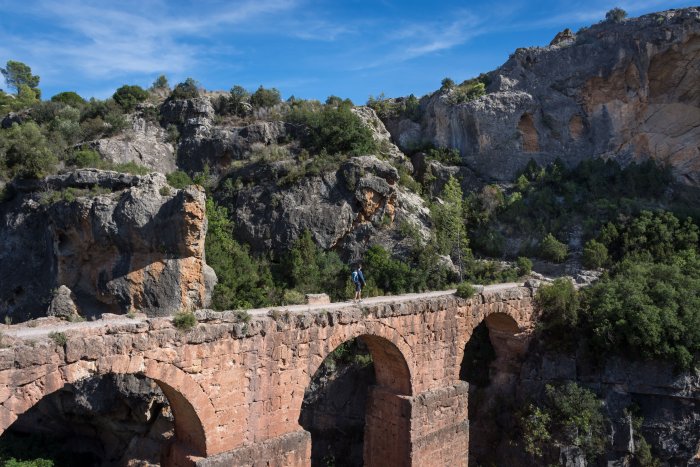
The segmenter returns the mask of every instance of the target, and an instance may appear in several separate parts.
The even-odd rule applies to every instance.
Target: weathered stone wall
[[[49,393],[92,374],[121,373],[143,374],[157,382],[170,402],[175,419],[176,444],[170,452],[170,464],[178,465],[225,453],[247,464],[262,443],[277,441],[280,465],[306,465],[311,454],[308,439],[301,435],[299,422],[304,392],[324,358],[340,344],[362,335],[373,357],[377,383],[367,415],[365,445],[367,464],[372,466],[376,453],[367,453],[368,446],[387,446],[388,438],[401,441],[395,447],[395,458],[410,459],[412,465],[435,465],[437,458],[439,463],[465,465],[468,439],[466,389],[458,379],[463,349],[474,327],[487,317],[499,313],[520,333],[533,329],[532,291],[524,286],[482,293],[466,301],[447,294],[436,298],[344,308],[330,311],[273,314],[278,318],[256,317],[249,322],[240,321],[235,312],[197,311],[201,324],[186,333],[174,328],[169,318],[155,318],[131,323],[96,326],[86,322],[74,332],[66,331],[67,342],[60,346],[37,329],[36,337],[5,339],[10,346],[0,350],[0,428],[6,429],[15,419]],[[386,426],[399,427],[388,435]],[[391,410],[392,403],[403,409]]]

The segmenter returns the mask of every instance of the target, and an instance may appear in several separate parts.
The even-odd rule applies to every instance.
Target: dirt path
[[[98,328],[103,326],[133,324],[149,320],[145,315],[138,315],[134,318],[120,317],[72,323],[64,322],[57,323],[54,319],[39,319],[30,323],[35,323],[33,327],[25,323],[7,326],[0,326],[4,335],[16,338],[35,338],[47,336],[50,332],[60,332]],[[328,304],[282,306],[270,307],[248,310],[249,314],[253,316],[266,316],[270,310],[277,309],[288,310],[292,312],[308,312],[338,309],[356,305],[353,301],[347,301]],[[392,296],[381,296],[364,299],[359,306],[383,303],[396,303],[418,299],[433,298],[453,294],[455,290],[450,290],[408,294]],[[521,286],[521,283],[504,283],[485,286],[483,292],[491,292]],[[169,317],[161,319],[172,319]]]

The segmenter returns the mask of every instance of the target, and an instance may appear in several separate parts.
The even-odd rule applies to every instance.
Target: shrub
[[[194,79],[188,77],[185,81],[177,84],[171,93],[170,99],[176,100],[193,99],[199,97],[199,91],[197,83]]]
[[[563,445],[571,445],[581,448],[585,454],[588,461],[593,462],[597,456],[604,451],[606,440],[606,419],[604,415],[602,403],[593,392],[574,383],[570,382],[564,385],[556,387],[551,385],[546,385],[546,396],[543,404],[530,404],[520,423],[523,433],[526,451],[532,455],[539,457],[548,450]]]
[[[454,80],[448,77],[446,77],[442,79],[441,84],[441,90],[448,90],[454,88],[455,84]]]
[[[8,130],[0,130],[0,163],[4,162],[9,172],[10,176],[24,178],[40,178],[53,172],[58,161],[56,157],[49,147],[47,141],[38,125],[33,122],[28,122],[21,125],[14,124]]]
[[[588,268],[595,269],[603,267],[608,262],[608,250],[605,245],[595,240],[590,240],[584,245],[583,256],[583,265]]]
[[[147,175],[152,171],[149,168],[138,164],[134,162],[125,162],[127,163],[116,164],[111,166],[110,169],[122,173],[127,173],[135,175]]]
[[[67,336],[62,332],[52,332],[48,334],[48,337],[53,340],[56,345],[61,346],[65,346],[67,342]]]
[[[525,276],[531,273],[533,264],[529,258],[525,257],[518,257],[516,261],[516,265],[519,276]]]
[[[139,86],[137,85],[124,85],[116,90],[112,97],[120,106],[124,111],[129,112],[133,110],[138,103],[145,101],[148,97],[148,92]]]
[[[71,106],[78,109],[82,108],[86,103],[86,102],[81,96],[76,93],[72,91],[65,91],[57,94],[51,97],[51,102],[58,102],[67,105]]]
[[[607,22],[618,23],[625,19],[627,17],[627,13],[623,8],[616,7],[606,12],[605,19]]]
[[[169,186],[165,185],[166,186],[162,186],[159,190],[159,194],[162,196],[170,196],[171,194],[171,189]]]
[[[473,285],[466,282],[463,282],[458,285],[455,293],[458,297],[466,299],[470,298],[475,295],[476,291],[475,287]]]
[[[548,285],[544,285],[539,288],[535,296],[535,305],[541,314],[541,322],[544,329],[552,330],[569,329],[574,328],[578,322],[578,315],[580,300],[577,292],[572,282],[567,278],[559,278]]]
[[[266,89],[261,85],[250,97],[250,102],[253,107],[260,108],[269,108],[281,103],[281,96],[279,91],[275,88]]]
[[[562,262],[566,259],[567,253],[567,247],[564,243],[560,242],[550,233],[548,233],[541,242],[539,253],[542,258],[558,263]]]
[[[305,126],[308,130],[307,134],[303,140],[305,146],[315,153],[318,154],[324,151],[331,155],[337,154],[360,155],[369,154],[375,152],[377,146],[371,132],[351,110],[351,106],[346,105],[338,106],[324,106],[321,110],[307,107],[296,107],[286,117],[288,122]]]
[[[85,168],[89,167],[94,168],[101,168],[103,165],[103,161],[100,156],[99,153],[91,149],[80,149],[74,153],[70,161],[74,165],[79,168]]]
[[[250,308],[270,304],[270,293],[274,293],[274,286],[268,263],[252,258],[247,247],[240,244],[235,240],[233,233],[233,225],[229,219],[226,208],[216,205],[212,199],[207,199],[206,208],[208,223],[208,229],[205,246],[207,257],[207,263],[215,270],[218,280],[212,297],[213,307],[218,310]]]
[[[179,170],[166,174],[166,179],[169,185],[177,189],[182,189],[188,186],[193,184],[192,180],[186,172]]]
[[[152,84],[151,89],[155,90],[162,89],[166,90],[169,89],[169,85],[167,77],[165,75],[161,75],[157,78],[156,78]]]
[[[284,291],[283,298],[283,304],[290,305],[305,304],[306,302],[305,294],[302,293],[294,289],[289,289]]]
[[[597,354],[621,353],[649,359],[659,359],[673,362],[679,369],[690,369],[694,362],[694,356],[700,352],[700,259],[696,251],[686,251],[667,258],[667,263],[652,262],[647,258],[628,258],[612,268],[609,276],[605,276],[584,291],[581,315],[594,350]]]
[[[186,331],[191,329],[195,327],[198,323],[197,319],[192,311],[180,311],[174,315],[172,321],[174,326],[178,329],[182,331]]]

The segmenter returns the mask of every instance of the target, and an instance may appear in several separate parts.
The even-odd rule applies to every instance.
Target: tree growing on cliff
[[[606,12],[605,19],[606,22],[619,23],[627,17],[627,13],[623,8],[616,7]]]
[[[0,164],[7,172],[10,177],[31,178],[40,178],[52,172],[58,160],[49,147],[46,139],[38,125],[33,122],[28,122],[22,125],[14,124],[10,129],[0,131]]]
[[[21,62],[10,60],[8,60],[6,64],[5,68],[0,68],[0,72],[3,76],[9,87],[14,88],[19,95],[21,85],[25,85],[32,89],[40,97],[40,92],[38,88],[40,77],[36,75],[32,75],[31,68],[27,65]]]
[[[449,255],[456,260],[460,273],[460,281],[463,268],[463,264],[466,257],[470,256],[470,252],[464,222],[462,191],[458,180],[451,176],[443,188],[441,195],[441,200],[431,205],[431,213],[433,220],[438,251],[442,254]]]
[[[119,88],[116,91],[113,95],[113,99],[120,105],[124,111],[129,112],[135,108],[136,104],[145,101],[148,97],[148,92],[137,85],[124,85]]]
[[[250,102],[253,107],[258,108],[267,108],[275,106],[281,102],[281,95],[279,91],[275,88],[266,89],[261,85],[250,97]]]

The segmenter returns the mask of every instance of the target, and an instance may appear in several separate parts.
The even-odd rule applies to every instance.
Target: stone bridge
[[[166,465],[210,466],[259,465],[297,466],[310,464],[312,436],[298,424],[305,391],[324,358],[342,343],[361,336],[373,357],[377,383],[369,392],[365,420],[364,453],[365,465],[458,466],[467,464],[469,435],[468,414],[468,384],[458,379],[464,350],[474,328],[485,320],[497,355],[496,364],[506,372],[525,348],[533,326],[532,289],[514,284],[487,287],[470,299],[460,299],[447,292],[371,299],[360,305],[337,304],[256,311],[249,313],[197,311],[198,325],[187,332],[176,329],[169,318],[101,320],[64,326],[65,341],[47,336],[51,329],[8,326],[4,332],[0,360],[0,431],[4,431],[21,415],[45,396],[83,378],[110,373],[142,374],[156,381],[168,399],[175,419],[175,440],[168,449]]]

